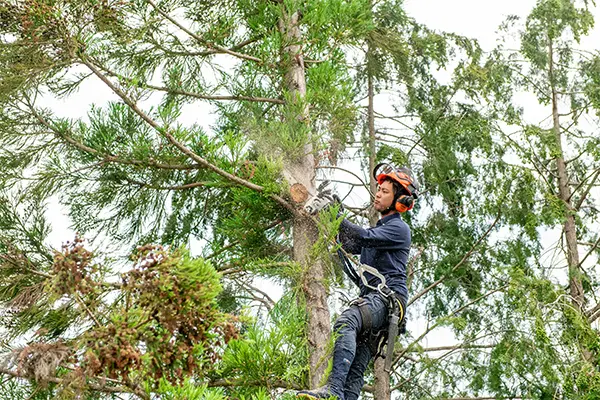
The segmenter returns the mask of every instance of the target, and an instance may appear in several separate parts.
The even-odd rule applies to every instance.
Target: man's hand
[[[327,180],[322,182],[317,189],[317,194],[307,201],[304,207],[304,210],[311,215],[315,215],[324,209],[331,205],[336,203],[336,198],[339,202],[339,197],[333,193],[331,189],[326,187],[331,183]]]

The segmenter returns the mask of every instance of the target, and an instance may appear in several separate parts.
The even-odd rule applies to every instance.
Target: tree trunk
[[[584,295],[582,283],[578,249],[574,210],[571,203],[571,193],[564,155],[562,147],[562,138],[558,108],[558,100],[554,79],[553,48],[552,41],[549,41],[549,78],[552,90],[552,104],[553,126],[557,149],[557,155],[556,160],[559,188],[559,196],[566,206],[566,211],[564,227],[566,243],[567,243],[567,258],[569,274],[569,285],[571,298],[574,306],[582,312],[584,311]]]
[[[390,383],[390,376],[384,369],[385,363],[385,359],[379,357],[374,363],[374,393],[373,391],[374,400],[388,400],[391,398]]]
[[[310,254],[318,234],[317,228],[311,220],[303,217],[296,217],[293,222],[294,260],[305,266],[305,274],[302,288],[305,296],[308,318],[307,333],[310,353],[309,358],[309,384],[311,388],[317,387],[320,383],[327,364],[327,345],[330,339],[331,330],[330,323],[330,316],[327,302],[328,294],[324,284],[325,272],[324,266],[320,260],[311,259]],[[301,44],[302,36],[299,24],[301,15],[298,11],[290,12],[284,10],[282,18],[279,22],[279,29],[285,39],[285,46],[282,50],[283,60],[287,69],[284,79],[284,85],[291,94],[291,98],[299,100],[304,98],[306,94],[306,83],[303,56],[301,52]],[[304,186],[310,194],[315,192],[315,162],[312,146],[310,142],[305,145],[303,158],[286,163],[284,174],[290,185],[298,183]],[[301,121],[308,123],[308,110],[306,107],[297,118]]]
[[[373,169],[375,165],[376,151],[376,140],[374,110],[374,96],[373,77],[369,65],[370,55],[370,50],[367,50],[367,73],[368,95],[368,121],[369,143],[369,185],[371,193],[375,194],[377,187],[377,183],[372,174]],[[389,400],[391,395],[390,390],[390,375],[384,370],[385,360],[379,357],[374,363],[374,400]],[[371,206],[369,213],[369,221],[371,226],[375,226],[379,218],[377,211]]]
[[[369,62],[371,55],[369,50],[367,50],[367,73],[368,95],[368,121],[369,143],[369,188],[372,195],[375,195],[377,188],[377,183],[372,174],[372,172],[375,166],[376,158],[376,137],[375,128],[374,105],[374,98],[373,77],[370,69]],[[371,206],[369,209],[369,221],[371,226],[374,226],[379,218],[377,211]]]
[[[564,202],[566,209],[564,228],[567,247],[567,257],[570,295],[573,306],[583,315],[585,314],[585,299],[582,282],[575,218],[575,211],[571,202],[571,194],[562,145],[562,138],[558,108],[558,98],[555,84],[553,54],[553,43],[549,38],[549,78],[552,91],[552,105],[553,127],[557,149],[555,161],[556,161],[559,187],[559,197]],[[582,352],[585,360],[589,362],[593,361],[593,356],[589,349],[582,348]]]

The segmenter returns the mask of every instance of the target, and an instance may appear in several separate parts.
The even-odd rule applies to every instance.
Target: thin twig
[[[260,59],[255,57],[240,53],[224,47],[211,43],[197,35],[185,27],[180,23],[170,16],[160,8],[151,0],[146,0],[157,12],[191,37],[197,41],[211,48],[217,49],[219,51],[233,56],[239,58],[243,59],[257,62],[261,63],[264,62]]]
[[[107,393],[132,393],[145,400],[150,400],[150,397],[145,393],[139,389],[131,387],[129,387],[125,384],[118,386],[110,386],[91,383],[87,383],[86,386],[91,389],[97,391]],[[35,377],[27,375],[5,368],[0,367],[0,374],[7,375],[17,378],[31,380]],[[66,380],[55,377],[47,377],[45,381],[58,384],[63,384]],[[103,380],[103,377],[98,377],[97,380]]]
[[[454,272],[463,265],[465,261],[469,258],[482,241],[488,236],[491,231],[495,226],[499,220],[501,216],[501,212],[500,210],[496,218],[490,226],[471,248],[455,266],[447,273],[427,287],[420,292],[411,299],[409,301],[407,305],[408,306],[413,303],[428,292],[437,286],[445,280]]]

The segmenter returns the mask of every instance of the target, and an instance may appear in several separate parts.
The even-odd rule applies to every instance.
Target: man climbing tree
[[[369,362],[373,357],[377,356],[386,339],[388,343],[387,362],[391,361],[394,342],[398,331],[398,325],[404,318],[408,295],[406,283],[406,266],[411,242],[410,227],[400,218],[400,214],[411,209],[418,194],[418,186],[409,168],[397,168],[387,164],[378,164],[372,172],[378,183],[378,188],[373,206],[382,216],[374,228],[365,229],[345,219],[341,223],[338,237],[345,252],[360,255],[359,275],[352,270],[342,251],[343,261],[347,263],[345,270],[360,288],[360,297],[351,303],[350,307],[341,314],[334,327],[339,336],[335,343],[333,357],[333,367],[326,385],[315,390],[299,391],[298,398],[328,398],[333,397],[343,400],[353,400],[357,399],[364,382],[363,376]],[[327,208],[337,198],[327,193],[320,193],[306,205],[307,211],[315,213]]]

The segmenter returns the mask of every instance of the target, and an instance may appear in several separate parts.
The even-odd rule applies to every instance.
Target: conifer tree
[[[507,34],[518,31],[519,51],[499,47],[495,53],[496,60],[508,68],[515,94],[513,104],[524,91],[537,100],[537,108],[543,111],[541,121],[526,119],[527,112],[516,120],[504,114],[503,120],[514,125],[504,136],[508,152],[522,175],[516,183],[520,188],[514,200],[522,210],[513,220],[525,225],[525,233],[538,244],[529,255],[532,259],[527,268],[513,272],[513,285],[508,301],[523,317],[516,335],[500,343],[495,350],[497,358],[493,362],[490,376],[496,393],[508,393],[507,377],[521,381],[521,389],[540,397],[591,398],[598,396],[597,351],[598,333],[593,324],[598,318],[597,292],[598,280],[596,268],[598,252],[597,216],[598,140],[595,130],[597,122],[597,51],[581,50],[581,43],[591,31],[594,21],[589,2],[564,0],[554,1],[539,0],[526,19],[510,18],[504,27]],[[545,253],[541,252],[540,232],[557,231],[552,245],[545,244]],[[534,368],[541,378],[534,383],[525,378]],[[511,358],[510,363],[501,363],[499,359]]]
[[[38,273],[35,282],[24,277],[19,290],[15,290],[15,273],[27,275],[28,268],[4,265],[3,302],[15,313],[9,322],[12,338],[63,319],[62,329],[41,336],[49,341],[79,322],[71,314],[94,316],[86,302],[57,310],[42,299],[19,309],[12,301],[35,283],[48,291],[58,261],[41,245],[45,231],[36,232],[36,225],[14,224],[29,215],[13,208],[33,198],[32,208],[54,195],[66,206],[76,231],[86,236],[103,235],[130,246],[152,243],[170,245],[173,249],[195,237],[206,243],[201,254],[224,276],[228,295],[243,290],[266,301],[267,297],[251,287],[254,276],[276,277],[285,281],[291,294],[307,315],[296,314],[295,333],[305,332],[307,343],[302,377],[288,376],[288,384],[316,386],[326,366],[330,327],[325,278],[329,271],[315,247],[319,230],[298,211],[307,195],[315,193],[315,169],[325,144],[334,138],[342,146],[354,126],[355,112],[341,46],[350,44],[364,31],[363,2],[230,1],[225,3],[166,1],[5,1],[0,4],[3,43],[0,64],[2,103],[2,164],[8,167],[1,184],[8,204],[1,218],[11,229],[3,243],[5,253],[22,260]],[[92,106],[84,115],[66,119],[58,111],[41,107],[45,98],[69,96],[91,80],[107,88],[116,100]],[[199,103],[209,103],[216,120],[209,132],[197,123],[183,123],[181,117]],[[285,379],[273,384],[268,375],[260,383],[267,386],[286,386]],[[106,314],[93,322],[103,326],[111,314]],[[33,245],[41,260],[37,260],[26,248]],[[29,322],[18,329],[11,325],[23,319]],[[92,279],[101,288],[111,284]],[[51,323],[43,318],[52,313]]]

